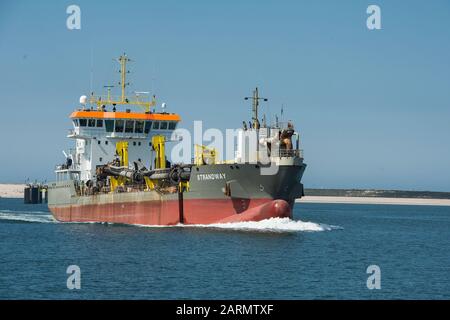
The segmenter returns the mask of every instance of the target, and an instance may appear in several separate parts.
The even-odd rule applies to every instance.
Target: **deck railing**
[[[279,152],[279,156],[282,157],[298,157],[303,158],[303,150],[301,149],[280,149]]]

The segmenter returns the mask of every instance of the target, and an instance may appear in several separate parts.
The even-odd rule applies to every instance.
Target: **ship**
[[[157,106],[156,97],[148,92],[136,92],[128,95],[127,64],[132,60],[124,53],[117,60],[120,65],[120,95],[112,96],[113,86],[105,86],[105,95],[80,96],[80,103],[70,115],[72,126],[67,137],[74,140],[75,147],[64,153],[64,162],[55,167],[56,181],[48,183],[48,207],[55,219],[61,222],[93,222],[156,226],[230,223],[234,222],[257,221],[273,218],[293,218],[293,208],[296,199],[305,195],[301,179],[306,167],[300,147],[300,136],[292,122],[275,121],[267,125],[265,116],[260,120],[258,112],[261,99],[257,88],[253,91],[253,95],[244,99],[252,101],[252,118],[237,130],[237,141],[234,159],[219,159],[216,149],[202,145],[194,145],[194,153],[190,163],[172,163],[166,151],[166,144],[172,140],[181,120],[180,114],[167,112],[163,105]]]

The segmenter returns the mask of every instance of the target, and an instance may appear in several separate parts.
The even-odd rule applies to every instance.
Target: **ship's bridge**
[[[178,114],[163,112],[132,112],[128,109],[124,111],[109,111],[105,108],[100,110],[82,108],[73,112],[70,116],[74,128],[70,130],[68,137],[76,140],[75,152],[69,154],[70,164],[64,171],[76,170],[80,175],[80,180],[84,181],[95,178],[95,173],[97,166],[103,165],[115,159],[117,155],[117,145],[126,142],[129,161],[125,166],[132,166],[134,161],[139,161],[148,168],[154,167],[155,153],[152,147],[152,137],[157,136],[163,136],[169,142],[172,133],[176,128],[181,119]]]
[[[148,139],[150,136],[158,134],[167,136],[174,130],[181,119],[179,115],[168,113],[142,113],[126,111],[127,112],[116,112],[85,110],[78,110],[69,115],[73,122],[74,129],[69,131],[69,137],[76,138],[91,138],[94,136],[103,136],[107,138],[142,139]]]
[[[155,156],[152,146],[152,137],[157,136],[164,136],[167,142],[171,137],[171,134],[176,128],[181,119],[178,114],[163,112],[132,112],[128,109],[124,111],[109,111],[105,108],[100,110],[93,110],[82,108],[73,112],[69,117],[72,119],[73,129],[69,130],[69,137],[76,140],[76,152],[69,156],[74,161],[70,169],[76,168],[81,174],[81,180],[86,180],[95,178],[95,171],[97,166],[102,165],[114,159],[116,155],[116,147],[118,143],[126,142],[130,160],[128,165],[132,167],[133,161],[140,161],[148,168],[153,168]]]

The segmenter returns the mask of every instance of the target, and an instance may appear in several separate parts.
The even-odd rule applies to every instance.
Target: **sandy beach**
[[[23,184],[0,184],[0,198],[23,198],[25,185]]]
[[[393,198],[371,197],[345,197],[311,196],[306,196],[295,201],[301,203],[337,203],[360,204],[376,204],[399,205],[423,205],[446,206],[450,206],[450,199],[434,199],[412,198]]]
[[[423,205],[446,206],[450,206],[450,199],[434,199],[412,198],[394,198],[372,197],[353,197],[319,196],[306,196],[295,201],[298,203],[331,203],[364,204],[376,204],[399,205]],[[24,184],[0,184],[0,198],[22,198],[25,186]]]

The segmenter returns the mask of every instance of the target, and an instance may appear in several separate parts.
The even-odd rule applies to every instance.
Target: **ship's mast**
[[[258,89],[257,86],[253,92],[253,96],[251,97],[246,97],[244,98],[245,100],[252,99],[252,116],[253,128],[257,128],[259,125],[258,114],[259,100],[268,101],[268,99],[266,98],[259,97]]]
[[[128,84],[129,86],[129,83],[126,83],[126,75],[127,71],[126,70],[126,66],[127,62],[131,61],[126,55],[126,54],[122,55],[121,55],[118,60],[121,66],[121,71],[120,69],[121,77],[121,82],[120,82],[122,94],[121,95],[121,102],[124,103],[125,103],[126,96],[125,95],[125,89]]]
[[[96,104],[98,109],[101,110],[101,107],[105,105],[134,105],[139,106],[145,108],[145,112],[150,112],[150,107],[156,106],[155,95],[151,101],[144,101],[139,97],[144,92],[136,93],[136,98],[131,99],[126,96],[126,88],[130,83],[126,81],[126,76],[129,71],[127,71],[127,63],[131,61],[126,54],[122,54],[117,60],[120,64],[121,68],[120,67],[121,80],[119,83],[121,87],[121,96],[114,99],[110,96],[110,91],[113,86],[105,86],[108,91],[107,97],[95,96],[92,92],[90,102],[92,104]]]

